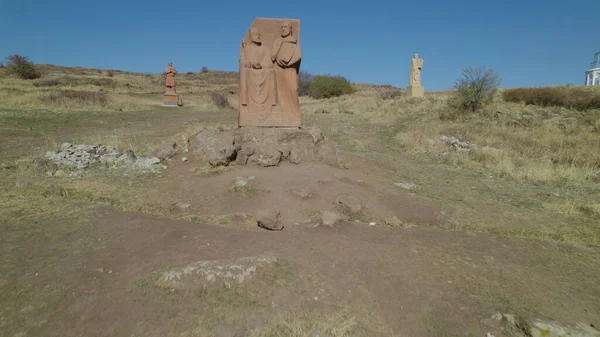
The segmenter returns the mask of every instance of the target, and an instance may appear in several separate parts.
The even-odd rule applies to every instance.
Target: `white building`
[[[594,55],[594,59],[589,70],[587,71],[586,72],[586,76],[585,85],[588,86],[600,86],[600,51]]]

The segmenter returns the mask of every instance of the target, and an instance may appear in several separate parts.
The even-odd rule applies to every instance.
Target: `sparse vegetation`
[[[476,68],[470,67],[463,70],[461,77],[457,81],[454,86],[455,91],[454,95],[449,101],[450,108],[456,112],[453,116],[457,114],[474,113],[479,111],[494,100],[493,99],[500,81],[497,73],[491,69],[480,67]]]
[[[308,95],[315,99],[325,99],[354,93],[356,91],[351,84],[346,78],[339,76],[320,75],[318,76],[314,76],[308,87]]]
[[[113,79],[101,78],[84,78],[69,76],[54,78],[47,78],[35,80],[31,83],[36,87],[43,87],[66,86],[79,86],[90,85],[103,87],[112,88],[116,87],[116,83]]]
[[[28,57],[16,54],[6,57],[6,67],[9,74],[14,75],[26,80],[36,79],[41,77],[41,74],[33,62],[30,61]]]
[[[40,96],[40,100],[46,104],[59,105],[65,103],[65,101],[75,101],[81,103],[92,105],[105,106],[108,102],[108,97],[106,93],[101,91],[96,92],[82,91],[76,91],[67,90],[63,91],[59,91],[47,93]]]
[[[209,72],[209,71],[208,67],[204,66],[201,68],[201,73],[205,73]]]
[[[503,99],[508,102],[522,103],[542,106],[547,107],[553,106],[579,110],[600,109],[600,93],[591,89],[583,88],[553,87],[548,87],[544,88],[524,88],[506,89],[503,93]]]

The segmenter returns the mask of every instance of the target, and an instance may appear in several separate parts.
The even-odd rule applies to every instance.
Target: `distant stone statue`
[[[163,105],[168,106],[178,106],[178,95],[176,92],[176,87],[174,78],[177,70],[173,67],[172,62],[169,62],[167,67],[165,70],[166,77],[165,86],[164,101]]]
[[[299,42],[299,20],[291,20],[258,18],[253,21],[251,27],[243,38],[240,48],[240,98],[238,126],[296,127],[301,127],[300,108],[298,94],[298,76],[301,58],[301,52]]]
[[[273,106],[277,106],[277,96],[275,74],[269,48],[263,44],[260,37],[260,33],[257,27],[252,27],[249,32],[250,42],[242,41],[240,53],[240,105],[249,111],[253,113],[257,119],[264,120],[270,116],[272,111]]]
[[[422,71],[424,61],[418,57],[418,54],[414,54],[414,56],[411,62],[409,83],[408,90],[408,96],[415,97],[424,97],[424,89],[421,85],[421,69]]]

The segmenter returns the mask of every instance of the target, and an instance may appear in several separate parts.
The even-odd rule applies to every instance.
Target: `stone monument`
[[[164,99],[163,106],[173,106],[177,107],[178,105],[179,96],[176,92],[176,87],[174,78],[177,72],[175,68],[173,67],[172,62],[169,62],[167,67],[165,70],[166,77],[165,88]]]
[[[421,72],[423,65],[423,59],[418,58],[418,54],[414,54],[414,56],[411,62],[410,72],[409,85],[407,91],[407,96],[412,97],[424,97],[424,89],[421,85]]]
[[[239,63],[240,75],[240,97],[238,126],[301,127],[300,108],[298,94],[298,75],[302,56],[299,41],[300,21],[295,19],[256,18],[241,42]]]

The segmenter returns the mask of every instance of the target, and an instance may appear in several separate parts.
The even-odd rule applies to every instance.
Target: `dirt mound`
[[[204,130],[193,136],[188,141],[188,147],[189,151],[199,156],[213,166],[226,166],[232,163],[236,165],[244,165],[251,164],[264,167],[277,166],[282,162],[290,162],[296,164],[310,162],[321,162],[336,167],[341,166],[343,160],[337,144],[325,138],[323,133],[319,128],[299,129],[265,128],[247,127],[243,128],[226,130],[222,129],[210,129]]]

